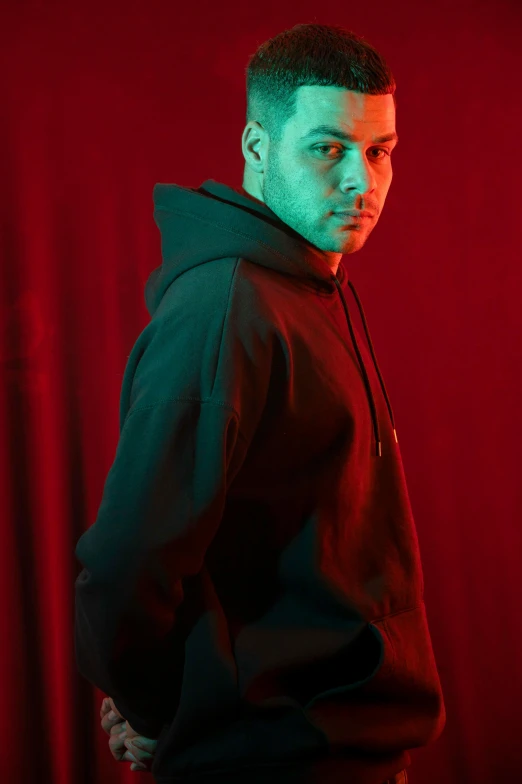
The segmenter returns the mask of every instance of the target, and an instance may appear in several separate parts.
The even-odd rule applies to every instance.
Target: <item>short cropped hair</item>
[[[246,85],[247,103],[246,122],[257,120],[266,130],[272,143],[281,141],[285,124],[296,112],[296,89],[305,85],[339,86],[354,91],[374,95],[392,94],[396,106],[396,84],[393,76],[383,57],[363,37],[341,27],[316,24],[298,24],[263,43],[250,58],[246,70]]]

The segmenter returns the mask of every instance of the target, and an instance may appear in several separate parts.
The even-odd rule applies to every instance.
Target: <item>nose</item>
[[[351,150],[347,155],[341,171],[341,175],[340,188],[342,192],[347,192],[355,190],[361,194],[370,193],[376,189],[376,173],[370,163],[364,155],[355,150]]]

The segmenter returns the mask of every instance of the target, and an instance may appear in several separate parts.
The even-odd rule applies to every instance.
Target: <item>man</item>
[[[391,405],[378,367],[360,302],[341,259],[361,248],[377,222],[392,180],[391,157],[396,144],[394,80],[382,58],[367,42],[339,27],[300,24],[264,43],[250,60],[247,75],[247,121],[242,140],[245,168],[242,189],[207,180],[198,190],[160,183],[154,187],[155,219],[161,232],[163,265],[150,274],[145,294],[151,320],[137,340],[127,364],[121,392],[120,439],[95,524],[79,540],[76,553],[84,567],[76,583],[76,648],[79,671],[109,696],[106,706],[117,710],[115,719],[102,718],[107,732],[125,726],[129,736],[143,735],[152,753],[141,758],[160,784],[178,781],[254,784],[291,782],[365,784],[407,781],[408,750],[435,741],[445,726],[445,708],[427,624],[418,541],[407,492]],[[345,296],[349,285],[359,308],[370,352],[353,324]]]

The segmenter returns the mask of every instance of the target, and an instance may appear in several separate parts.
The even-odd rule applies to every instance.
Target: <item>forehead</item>
[[[304,133],[316,124],[340,124],[355,130],[359,124],[361,130],[370,123],[372,132],[378,128],[384,133],[395,131],[395,107],[392,95],[370,95],[332,86],[306,85],[298,88],[296,92],[296,113],[291,119],[292,132],[298,134]]]

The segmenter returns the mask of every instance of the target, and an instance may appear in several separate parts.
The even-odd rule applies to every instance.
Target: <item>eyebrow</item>
[[[342,129],[327,125],[320,125],[313,128],[300,138],[303,140],[314,136],[323,135],[328,135],[351,142],[356,142],[357,140],[355,136],[342,130]],[[396,133],[389,133],[373,139],[373,143],[380,143],[395,140],[398,145],[399,138]]]

